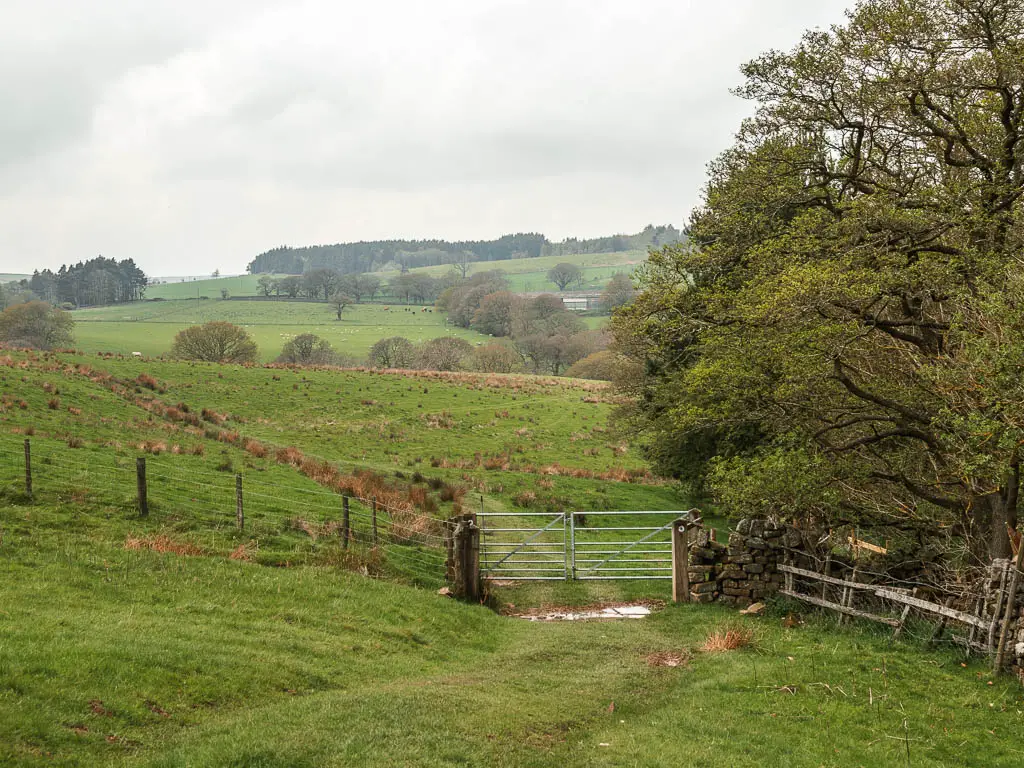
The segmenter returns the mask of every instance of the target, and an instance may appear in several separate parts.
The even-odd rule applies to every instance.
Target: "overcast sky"
[[[728,93],[740,80],[738,66],[767,48],[792,46],[804,29],[839,22],[848,0],[503,0],[202,0],[4,0],[0,50],[0,271],[23,272],[96,256],[134,259],[152,276],[239,272],[254,255],[271,247],[397,237],[488,238],[512,231],[541,231],[553,239],[637,231],[648,223],[683,224],[699,196],[706,163],[725,147],[750,106]]]

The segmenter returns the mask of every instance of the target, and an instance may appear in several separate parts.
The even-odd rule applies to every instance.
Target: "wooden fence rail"
[[[913,590],[892,586],[857,582],[855,573],[849,580],[787,564],[780,564],[777,569],[785,575],[785,586],[779,593],[818,607],[834,611],[843,616],[850,616],[878,622],[894,628],[894,639],[900,635],[912,610],[916,610],[939,617],[939,621],[931,637],[932,642],[939,638],[949,620],[960,622],[971,629],[967,637],[954,637],[955,641],[971,649],[983,651],[996,657],[996,663],[1001,665],[1001,651],[1012,611],[1007,606],[1006,615],[1002,615],[1002,609],[1007,597],[1006,573],[1004,568],[997,590],[987,589],[983,600],[979,598],[974,601],[976,614],[950,607],[954,599],[948,598],[943,604],[923,599]],[[899,617],[885,616],[852,606],[854,593],[867,597],[874,597],[905,606]],[[822,596],[806,594],[797,590],[794,582],[796,577],[822,584]],[[826,585],[842,588],[842,599],[839,604],[825,598]],[[999,644],[995,642],[996,632],[1001,619],[1004,626],[999,635]],[[980,629],[983,641],[974,640]],[[1010,596],[1011,603],[1015,596]]]

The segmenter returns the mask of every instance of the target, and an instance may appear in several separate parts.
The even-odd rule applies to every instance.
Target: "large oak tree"
[[[834,523],[891,526],[972,543],[972,553],[1006,554],[1006,526],[1016,522],[1024,425],[1024,232],[1020,220],[1024,182],[1024,4],[1019,0],[863,0],[840,27],[807,33],[792,52],[770,52],[747,65],[741,94],[759,103],[756,116],[742,126],[735,145],[712,165],[703,205],[691,218],[692,247],[670,246],[654,254],[641,275],[643,293],[616,320],[617,344],[634,363],[624,367],[623,382],[636,402],[622,417],[646,434],[650,453],[663,469],[709,488],[738,512],[761,511]]]

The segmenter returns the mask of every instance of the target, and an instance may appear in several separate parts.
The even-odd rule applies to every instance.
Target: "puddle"
[[[593,610],[583,610],[575,612],[565,611],[556,611],[538,614],[517,615],[516,618],[532,621],[571,621],[593,619],[638,619],[652,614],[651,607],[644,605],[624,605],[607,607]]]

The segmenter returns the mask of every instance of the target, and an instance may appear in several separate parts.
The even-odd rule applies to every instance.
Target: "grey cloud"
[[[154,275],[205,270],[213,259],[224,269],[239,268],[255,251],[283,242],[302,243],[391,236],[484,237],[515,229],[541,229],[553,237],[607,233],[668,219],[681,224],[698,195],[705,163],[726,146],[748,107],[729,95],[741,62],[770,46],[788,46],[805,27],[841,20],[841,0],[741,0],[715,5],[664,0],[494,0],[484,3],[461,0],[350,2],[220,2],[17,0],[12,15],[19,23],[0,32],[0,93],[6,116],[0,123],[0,218],[9,223],[0,242],[0,271],[28,258],[48,266],[98,253],[135,257]]]

